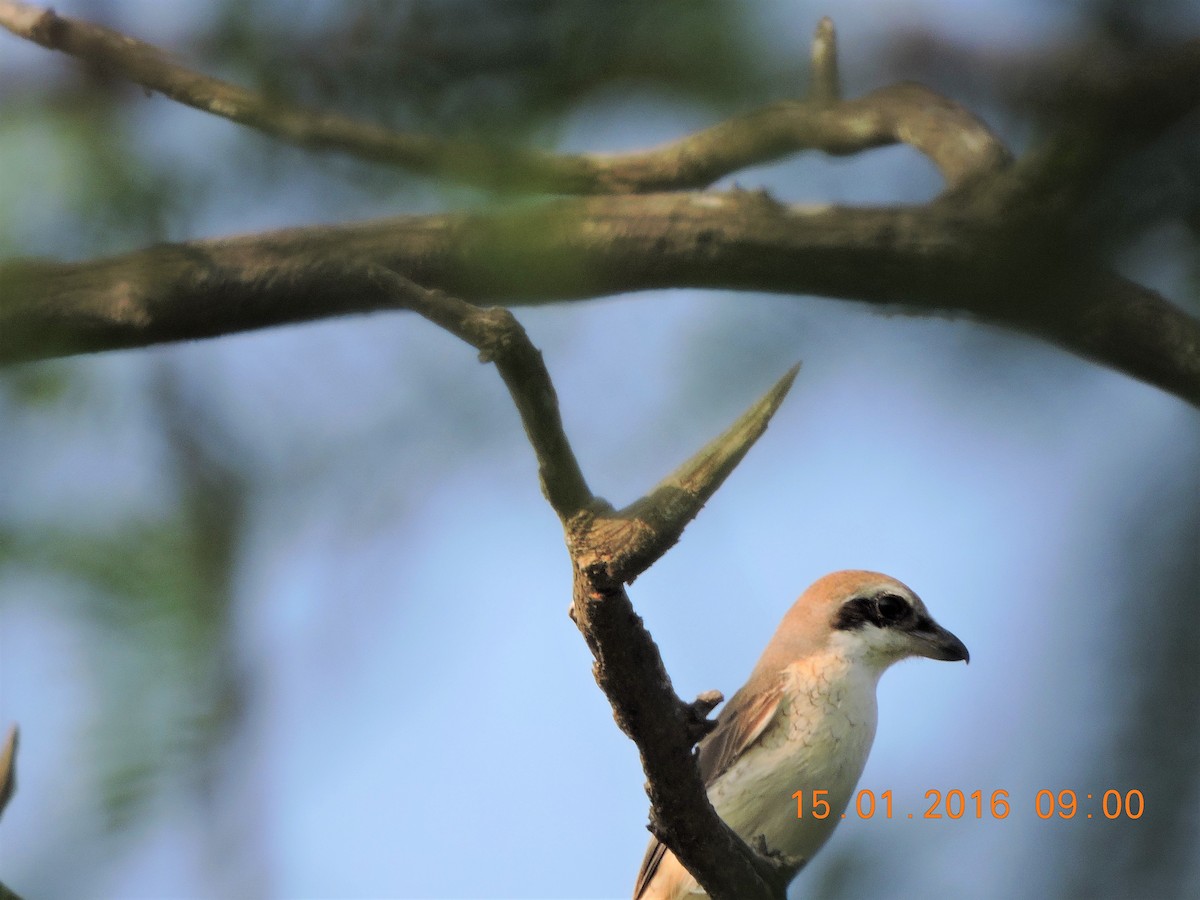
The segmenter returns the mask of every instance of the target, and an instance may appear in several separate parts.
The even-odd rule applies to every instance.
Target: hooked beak
[[[917,643],[916,651],[922,656],[932,659],[947,661],[963,661],[969,664],[970,655],[966,646],[957,636],[931,620],[913,629],[910,633]]]

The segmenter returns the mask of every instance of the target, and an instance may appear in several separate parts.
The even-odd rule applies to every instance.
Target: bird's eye
[[[876,603],[880,620],[888,625],[897,623],[909,613],[910,607],[904,599],[894,594],[884,594],[877,599]]]

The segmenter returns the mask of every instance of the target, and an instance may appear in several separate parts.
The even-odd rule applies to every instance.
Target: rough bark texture
[[[921,314],[969,317],[1026,332],[1200,405],[1200,321],[1152,291],[1085,260],[1041,267],[1045,244],[1033,247],[1036,231],[1011,236],[952,200],[916,208],[843,209],[787,207],[758,192],[640,195],[555,200],[537,206],[473,214],[413,217],[151,247],[128,255],[75,264],[17,261],[0,267],[0,361],[12,362],[214,336],[321,318],[393,309],[386,293],[367,285],[342,283],[338,260],[365,260],[479,304],[523,304],[578,301],[607,294],[663,287],[700,287],[839,297]],[[316,277],[312,260],[329,260],[326,278]]]

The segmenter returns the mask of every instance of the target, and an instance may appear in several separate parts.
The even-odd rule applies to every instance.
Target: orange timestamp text
[[[1010,792],[1001,788],[986,795],[981,789],[969,792],[958,789],[943,790],[931,789],[923,794],[928,805],[920,815],[910,813],[900,816],[894,814],[892,789],[877,794],[864,788],[856,793],[841,818],[852,812],[860,819],[882,818],[933,819],[1006,819],[1011,813]],[[1126,819],[1135,820],[1141,818],[1145,810],[1144,796],[1140,790],[1119,791],[1111,788],[1098,795],[1086,792],[1083,803],[1075,790],[1042,790],[1037,792],[1033,806],[1039,819],[1070,819],[1079,814],[1085,818]],[[798,790],[792,794],[796,807],[797,818],[825,819],[835,815],[827,790]]]

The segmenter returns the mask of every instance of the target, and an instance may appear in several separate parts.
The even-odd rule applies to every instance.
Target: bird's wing
[[[774,685],[758,692],[748,692],[746,687],[734,695],[718,717],[717,727],[701,741],[698,748],[700,774],[705,785],[709,786],[732,765],[735,760],[759,738],[778,712],[782,691],[782,683],[778,679]],[[640,869],[633,894],[634,900],[639,900],[652,879],[668,848],[652,836]]]
[[[652,836],[650,841],[636,880],[633,895],[633,900],[640,900],[658,868],[661,861],[667,850],[666,846]]]
[[[719,715],[716,728],[700,742],[698,749],[700,774],[706,786],[710,785],[727,770],[759,738],[778,712],[782,695],[782,680],[776,678],[773,683],[760,690],[748,690],[749,684],[734,696]]]

